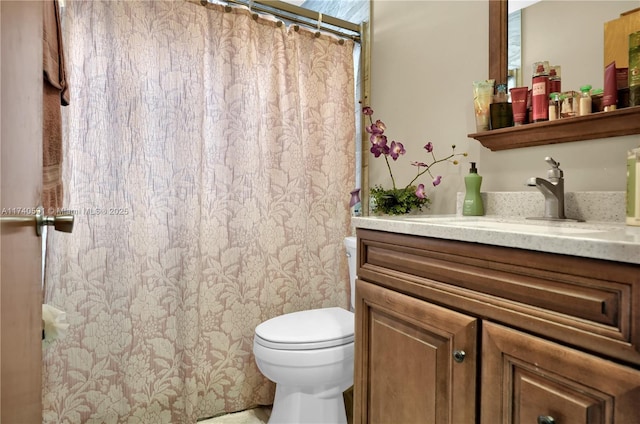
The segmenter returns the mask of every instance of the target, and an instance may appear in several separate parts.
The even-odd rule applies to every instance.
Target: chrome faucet
[[[550,157],[546,157],[545,160],[551,167],[547,172],[547,180],[535,177],[530,178],[527,182],[528,186],[536,187],[545,197],[545,206],[544,219],[566,219],[564,208],[564,184],[563,171],[559,168],[560,163],[555,161]]]

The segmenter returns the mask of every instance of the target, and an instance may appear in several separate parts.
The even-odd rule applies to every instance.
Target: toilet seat
[[[332,307],[294,312],[275,317],[264,322],[256,327],[254,341],[258,344],[268,348],[284,350],[306,350],[328,348],[352,343],[354,339],[354,314],[342,308]]]

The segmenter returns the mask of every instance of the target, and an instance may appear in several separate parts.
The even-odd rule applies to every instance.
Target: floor
[[[197,422],[199,424],[267,424],[271,411],[271,407],[266,406],[224,415]],[[348,424],[353,424],[353,418],[352,410],[353,406],[353,387],[350,387],[344,394],[345,405],[348,411],[347,416]]]
[[[258,408],[252,409],[235,413],[228,414],[198,422],[198,424],[267,424],[271,411],[269,407],[260,407]]]

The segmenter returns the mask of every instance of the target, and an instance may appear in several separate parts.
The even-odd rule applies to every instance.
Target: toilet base
[[[274,402],[270,418],[268,424],[347,424],[347,420],[344,400],[343,396],[342,387],[335,387],[324,390],[320,390],[314,389],[313,392],[305,392],[306,388],[286,386],[277,383]]]

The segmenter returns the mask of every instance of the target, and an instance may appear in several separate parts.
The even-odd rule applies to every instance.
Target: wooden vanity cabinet
[[[536,423],[541,416],[543,424],[581,423],[590,424],[621,423],[640,423],[640,372],[634,369],[499,325],[485,322],[483,326],[481,413],[481,422],[486,423],[498,422],[519,424]]]
[[[561,424],[589,423],[640,424],[640,359],[639,344],[640,266],[635,265],[370,230],[358,229],[358,280],[356,284],[356,351],[354,397],[354,422],[380,424],[466,423]]]
[[[361,416],[356,422],[385,423],[460,423],[475,422],[477,334],[478,327],[476,319],[382,287],[358,281],[359,302],[356,308],[357,334],[360,334],[356,355],[360,364],[355,378],[359,385],[361,403],[354,399]],[[452,367],[452,355],[456,355],[456,365]]]

